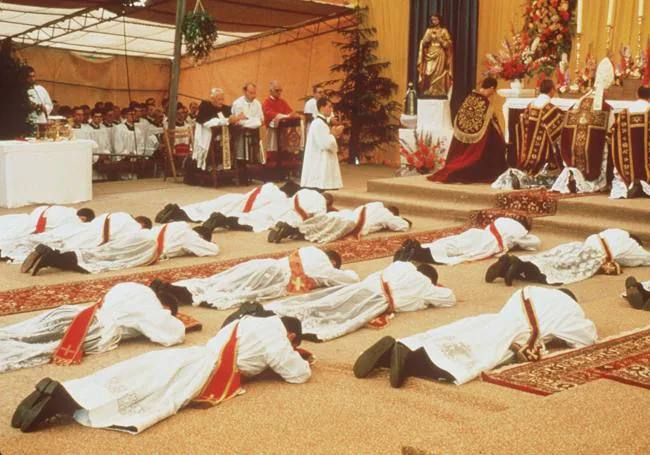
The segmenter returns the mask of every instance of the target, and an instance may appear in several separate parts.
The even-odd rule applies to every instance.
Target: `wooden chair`
[[[193,128],[189,127],[180,130],[174,129],[173,132],[165,128],[163,134],[165,150],[165,162],[163,176],[164,181],[169,174],[168,170],[171,170],[171,174],[176,182],[178,182],[178,176],[183,174],[181,170],[184,168],[184,162],[192,155],[193,145]],[[173,141],[174,147],[171,146]],[[174,139],[172,142],[172,135]]]

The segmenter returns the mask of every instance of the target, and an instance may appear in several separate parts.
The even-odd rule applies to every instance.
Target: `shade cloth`
[[[0,141],[0,207],[12,208],[35,204],[67,204],[92,200],[92,149],[94,142],[87,140],[74,140],[76,141],[46,142]]]

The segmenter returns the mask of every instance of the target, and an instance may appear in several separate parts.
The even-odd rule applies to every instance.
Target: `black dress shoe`
[[[511,172],[509,174],[512,181],[511,184],[513,190],[517,190],[521,189],[521,184],[519,179],[513,171],[509,171]]]
[[[514,280],[520,277],[521,273],[521,262],[518,258],[513,256],[510,261],[510,265],[506,271],[504,277],[504,279],[506,286],[512,286]]]
[[[21,270],[20,268],[21,273],[27,273],[31,271],[31,270],[42,255],[41,253],[34,249],[26,258],[21,265]]]
[[[63,414],[72,415],[75,409],[79,408],[60,383],[49,378],[44,378],[36,386],[36,390],[21,402],[17,408],[12,418],[11,425],[15,428],[20,428],[22,432],[30,432],[36,429],[37,426],[48,419],[59,414]]]
[[[635,286],[626,288],[626,293],[625,297],[632,307],[636,309],[644,309],[646,303],[643,295],[639,289]]]
[[[155,218],[155,222],[161,224],[165,223],[170,212],[174,210],[174,207],[172,203],[165,205],[165,207],[157,214]]]
[[[390,365],[391,352],[396,342],[394,338],[389,336],[385,336],[378,341],[360,355],[353,366],[353,372],[356,378],[364,378],[368,376],[368,374],[376,368],[385,367],[389,367]]]
[[[201,225],[212,232],[218,228],[225,228],[228,223],[227,217],[223,214],[219,212],[215,212],[210,215],[210,217]]]
[[[195,226],[193,229],[201,238],[209,242],[211,242],[212,238],[212,231],[207,228],[204,226]]]
[[[578,192],[577,189],[577,184],[574,177],[572,172],[569,172],[569,176],[567,185],[568,189],[571,194],[575,194]]]
[[[493,264],[489,266],[486,272],[485,279],[486,283],[491,283],[495,281],[498,277],[505,277],[505,274],[508,269],[510,265],[510,255],[506,255],[508,254],[502,256]]]
[[[390,376],[389,374],[390,385],[395,388],[401,387],[406,377],[406,365],[408,357],[411,352],[410,349],[401,343],[397,342],[393,347],[390,365]]]
[[[627,196],[629,199],[636,198],[640,198],[644,196],[644,192],[640,182],[637,180],[635,180],[632,185],[628,190]]]

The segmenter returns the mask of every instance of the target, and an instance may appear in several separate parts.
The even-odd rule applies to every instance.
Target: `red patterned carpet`
[[[482,379],[488,382],[544,396],[563,391],[597,379],[606,378],[641,387],[650,388],[650,328],[646,327],[635,332],[612,338],[588,347],[569,351],[537,361],[482,374]]]

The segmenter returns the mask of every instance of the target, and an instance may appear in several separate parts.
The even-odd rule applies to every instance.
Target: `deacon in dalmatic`
[[[610,198],[621,198],[650,197],[650,88],[646,86],[640,86],[638,90],[638,99],[627,108],[614,114],[614,122],[611,132],[611,144],[612,160],[614,164],[614,177],[610,194]],[[650,72],[650,68],[645,70]]]
[[[583,242],[572,242],[559,245],[549,250],[530,256],[517,257],[512,255],[503,256],[488,268],[485,278],[486,282],[492,282],[501,276],[507,285],[511,286],[514,280],[521,280],[553,285],[573,283],[587,279],[599,273],[610,275],[618,275],[622,273],[622,267],[629,267],[650,266],[650,253],[643,248],[641,240],[621,229],[613,228],[590,236]]]
[[[467,183],[480,182],[491,183],[506,170],[505,145],[504,139],[493,108],[489,99],[496,91],[497,83],[496,79],[489,77],[484,79],[479,89],[469,94],[463,102],[454,121],[454,135],[447,156],[445,166],[440,170],[427,178],[432,181],[447,183]]]
[[[246,302],[259,302],[283,297],[289,294],[307,292],[320,287],[331,287],[359,282],[359,276],[352,270],[340,270],[341,259],[338,253],[313,247],[304,247],[295,251],[288,256],[278,259],[256,259],[241,263],[229,269],[206,278],[193,278],[176,282],[172,285],[166,284],[166,288],[175,294],[180,302],[196,306],[200,305],[222,310],[237,307]]]
[[[309,241],[322,244],[349,237],[358,239],[369,234],[383,230],[398,232],[407,231],[411,226],[411,222],[405,218],[399,216],[399,211],[397,207],[391,206],[386,207],[382,202],[371,202],[351,210],[330,211],[322,215],[314,216],[295,226],[280,221],[269,233],[268,242],[279,243],[285,238],[296,239],[305,239]]]
[[[250,378],[270,369],[289,383],[304,383],[312,376],[309,364],[296,350],[301,341],[300,322],[292,318],[246,316],[225,326],[203,346],[153,351],[116,364],[85,377],[60,383],[49,378],[41,380],[34,391],[19,404],[12,419],[12,426],[26,432],[38,430],[45,421],[60,415],[71,416],[79,423],[88,427],[109,429],[136,434],[177,413],[181,408],[193,404],[205,407],[216,405],[243,392],[241,384],[245,378]]]
[[[373,328],[383,328],[396,313],[401,312],[423,310],[429,307],[447,307],[455,305],[456,299],[452,290],[441,286],[437,286],[438,274],[432,266],[424,264],[417,267],[409,262],[396,261],[383,270],[373,273],[359,283],[334,287],[315,292],[292,297],[265,305],[265,309],[280,315],[296,317],[301,321],[305,338],[317,341],[327,341],[355,331],[365,326]]]
[[[552,187],[552,191],[564,193],[580,193],[599,192],[607,186],[607,155],[608,151],[607,136],[609,129],[613,123],[614,115],[612,107],[604,101],[604,91],[613,84],[615,78],[613,65],[609,59],[605,57],[598,66],[593,90],[577,102],[567,113],[565,124],[563,128],[560,143],[561,155],[565,166]]]
[[[516,167],[508,169],[492,184],[492,188],[499,189],[516,189],[536,187],[551,187],[561,170],[563,165],[559,150],[559,142],[566,113],[550,102],[556,91],[552,79],[544,79],[539,86],[540,95],[530,103],[518,119],[514,143],[516,159]]]
[[[127,339],[142,336],[165,347],[184,342],[185,325],[175,317],[177,304],[173,295],[164,292],[156,293],[150,288],[138,283],[127,282],[115,285],[97,303],[87,306],[65,305],[44,312],[37,316],[18,323],[0,328],[0,373],[21,368],[33,367],[51,362],[62,365],[79,364],[85,354],[96,354],[106,352],[116,348],[122,339]]]
[[[538,237],[529,233],[529,227],[511,218],[500,217],[483,229],[471,228],[459,234],[445,237],[428,244],[421,245],[417,240],[407,239],[395,255],[396,259],[408,261],[412,260],[425,263],[452,265],[480,260],[504,254],[514,248],[520,248],[526,250],[537,250],[542,242]]]
[[[570,347],[577,348],[592,345],[597,339],[596,327],[585,315],[572,292],[567,289],[552,289],[530,286],[516,291],[506,303],[499,313],[466,318],[450,324],[408,337],[396,340],[391,337],[384,337],[364,352],[355,362],[353,370],[356,377],[365,379],[375,368],[390,367],[389,381],[392,387],[400,387],[408,376],[413,376],[450,382],[461,385],[498,366],[514,362],[532,362],[542,360],[548,353],[546,345],[556,339]]]

